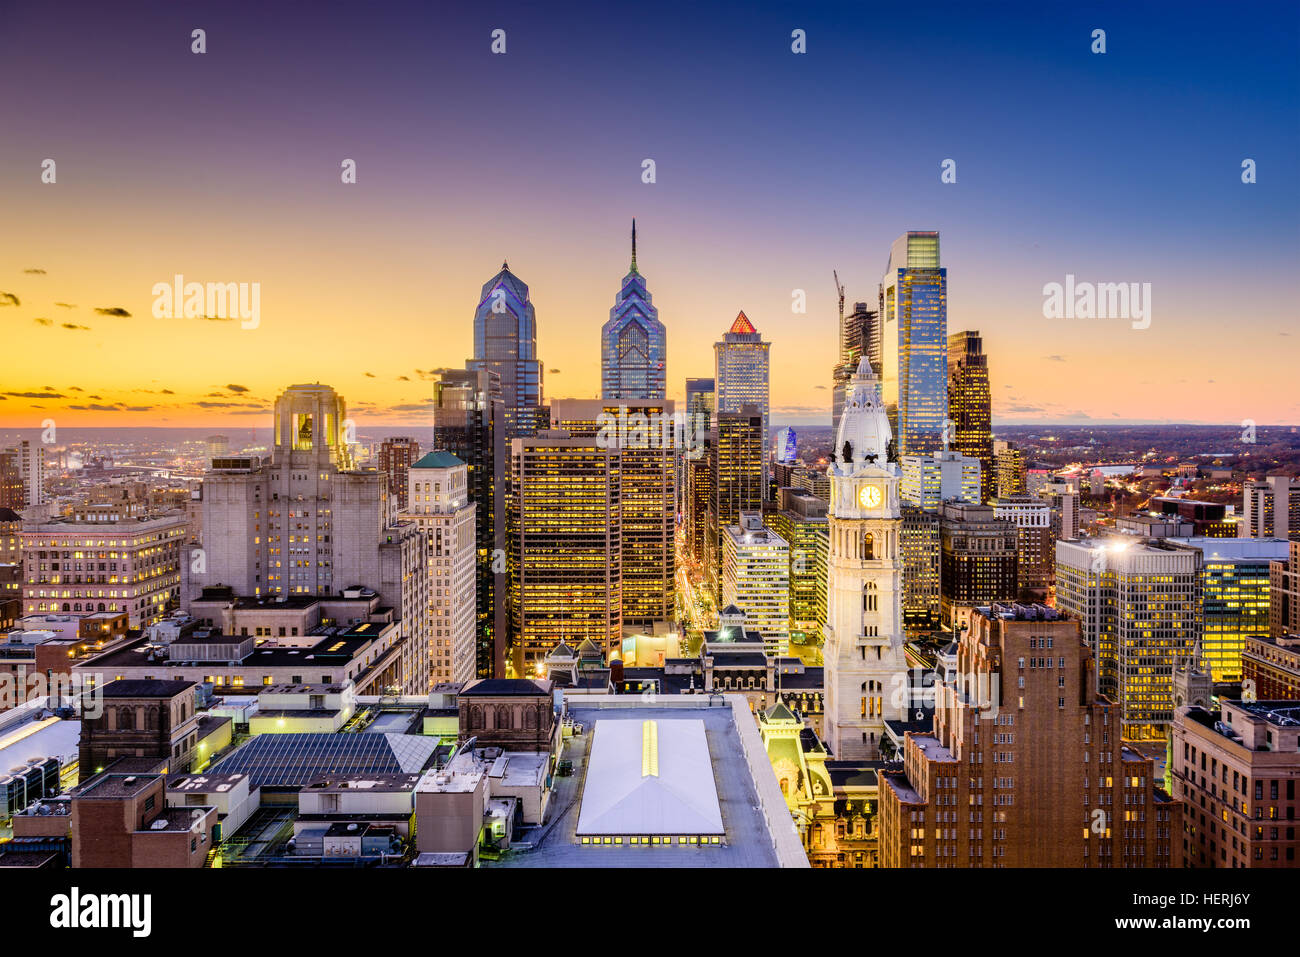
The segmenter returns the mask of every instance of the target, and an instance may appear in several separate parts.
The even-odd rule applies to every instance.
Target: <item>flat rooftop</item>
[[[747,703],[742,695],[668,696],[649,706],[637,696],[574,696],[567,699],[569,716],[586,731],[567,740],[561,759],[573,762],[572,775],[557,775],[546,822],[516,835],[514,847],[498,861],[483,860],[484,867],[808,867],[807,860]],[[601,755],[592,761],[592,748],[633,744],[631,756],[610,754],[615,761],[630,762],[634,784],[641,776],[645,745],[642,728],[647,720],[658,722],[660,774],[665,785],[674,780],[667,761],[682,761],[696,794],[709,793],[704,778],[709,777],[722,828],[718,844],[677,844],[675,838],[692,834],[672,834],[674,843],[629,844],[630,833],[610,836],[611,844],[582,844],[578,831],[582,803],[601,800],[602,791],[587,793],[592,772],[618,783],[620,772]],[[699,730],[682,732],[705,750],[690,759],[681,749],[670,759],[667,750],[682,743],[675,730],[664,727],[671,721],[694,722]],[[610,723],[626,726],[607,737],[597,726]],[[622,813],[615,805],[605,805],[616,816]]]
[[[596,721],[581,802],[577,833],[580,837],[598,835],[722,835],[724,831],[703,720],[696,718],[601,718]]]

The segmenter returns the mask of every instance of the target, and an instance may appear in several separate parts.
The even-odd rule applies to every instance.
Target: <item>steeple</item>
[[[638,272],[636,258],[636,222],[634,217],[632,223],[632,245],[631,266],[630,270],[633,274]]]

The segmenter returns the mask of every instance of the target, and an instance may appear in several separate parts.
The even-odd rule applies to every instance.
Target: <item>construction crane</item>
[[[837,271],[833,269],[833,275],[838,295],[838,315],[839,319],[838,334],[840,340],[839,345],[842,361],[845,352],[844,331],[844,317],[845,287],[839,282],[838,278]]]

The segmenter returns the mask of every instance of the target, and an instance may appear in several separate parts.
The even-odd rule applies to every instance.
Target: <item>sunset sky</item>
[[[1252,5],[1246,18],[1221,5],[998,5],[927,5],[924,17],[906,4],[737,4],[730,16],[674,4],[592,4],[562,17],[517,5],[450,13],[439,4],[246,6],[17,4],[0,2],[0,280],[0,427],[158,425],[232,427],[265,423],[273,396],[293,382],[324,381],[342,393],[360,424],[426,424],[430,369],[464,366],[480,287],[505,261],[532,290],[547,398],[592,396],[599,387],[599,332],[628,266],[630,219],[638,218],[638,263],[668,331],[669,397],[682,397],[686,377],[712,375],[712,346],[742,308],[772,345],[772,421],[828,422],[837,315],[832,268],[853,300],[874,301],[891,241],[908,229],[939,229],[949,286],[949,331],[981,329],[989,355],[996,422],[1299,422],[1300,296],[1300,24],[1295,3]],[[1045,320],[1042,287],[1070,273],[1082,281],[1151,283],[1153,312],[1148,330],[1121,320]],[[151,316],[152,286],[180,274],[192,281],[261,283],[261,325]],[[506,29],[507,54],[489,53],[493,28]],[[790,52],[792,29],[807,30],[807,54]],[[1107,53],[1090,53],[1092,29],[1107,30]],[[207,54],[190,53],[193,28],[206,29]],[[357,184],[339,182],[344,158],[357,161]],[[1242,159],[1256,160],[1258,183],[1241,183]],[[940,163],[956,160],[957,183],[940,183]],[[642,159],[655,159],[657,183],[641,183]],[[57,183],[41,183],[43,159],[57,161]],[[791,312],[793,290],[806,290],[807,314]]]

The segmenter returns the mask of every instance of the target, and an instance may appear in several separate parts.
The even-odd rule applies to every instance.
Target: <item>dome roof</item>
[[[836,458],[835,471],[841,475],[851,475],[864,465],[873,462],[882,467],[886,466],[888,444],[892,436],[892,431],[880,397],[880,385],[867,357],[863,356],[852,379],[841,416],[834,449]],[[845,454],[846,442],[849,446],[850,457],[846,460]]]

